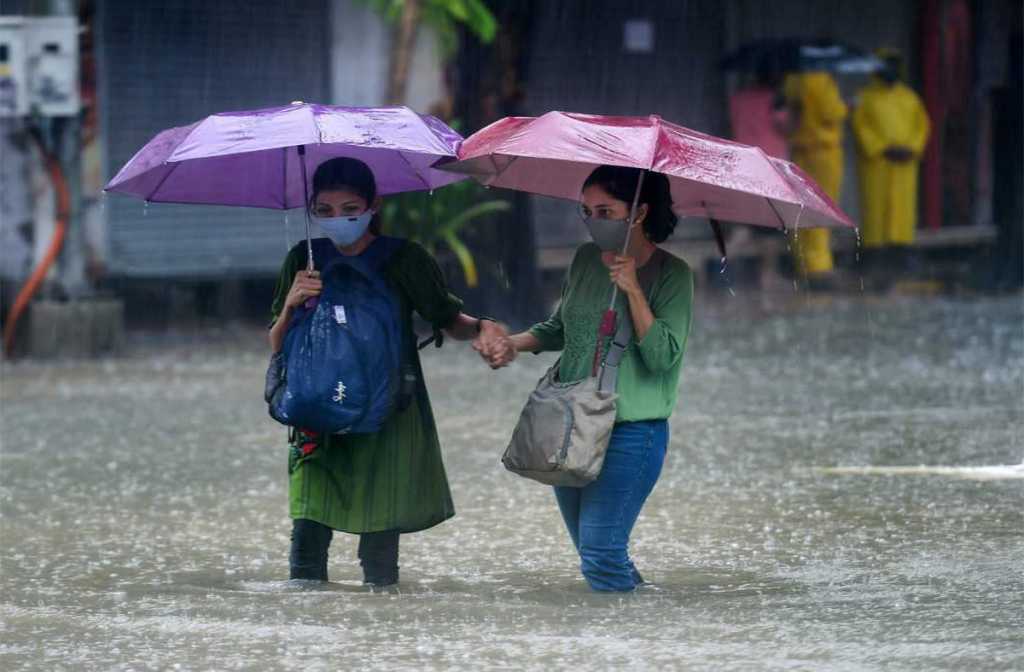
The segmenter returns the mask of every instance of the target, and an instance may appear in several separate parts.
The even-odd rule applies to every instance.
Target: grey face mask
[[[621,252],[626,242],[629,225],[629,219],[620,219],[622,220],[590,218],[584,217],[584,222],[594,242],[604,251],[612,251]]]

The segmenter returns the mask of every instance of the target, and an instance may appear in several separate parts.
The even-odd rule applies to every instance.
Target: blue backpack
[[[315,306],[295,311],[281,350],[272,357],[265,394],[271,416],[282,424],[325,433],[370,433],[379,431],[391,413],[410,402],[415,376],[405,354],[409,345],[403,332],[399,299],[382,273],[386,263],[406,241],[384,236],[378,238],[358,257],[347,257],[339,253],[328,238],[313,239],[314,264],[321,272],[323,289]]]

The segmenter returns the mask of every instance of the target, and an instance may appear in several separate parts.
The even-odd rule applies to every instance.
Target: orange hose
[[[3,335],[4,351],[10,358],[18,321],[43,282],[47,273],[61,252],[66,233],[70,207],[70,198],[66,182],[57,157],[44,150],[47,168],[54,186],[57,204],[56,230],[44,257],[19,292],[8,314]]]

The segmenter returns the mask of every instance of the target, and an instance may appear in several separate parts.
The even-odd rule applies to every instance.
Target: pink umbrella
[[[630,212],[632,221],[646,170],[658,172],[668,176],[675,211],[681,216],[708,217],[725,263],[725,246],[718,220],[789,230],[812,226],[855,227],[851,221],[805,173],[789,162],[768,157],[761,149],[710,136],[665,121],[658,116],[620,117],[554,112],[537,117],[506,117],[469,136],[459,147],[459,160],[438,167],[470,176],[487,185],[578,201],[585,178],[600,165],[614,165],[641,169]],[[615,334],[615,286],[598,335],[598,340]],[[598,368],[601,347],[595,349],[594,375]]]
[[[438,166],[446,170],[468,175],[487,185],[578,201],[584,180],[598,166],[608,164],[660,172],[669,178],[675,210],[680,216],[696,216],[787,230],[811,227],[855,227],[851,221],[806,174],[789,162],[768,157],[762,150],[698,132],[665,121],[658,116],[621,117],[553,112],[537,117],[506,117],[469,136],[459,147],[459,160]]]

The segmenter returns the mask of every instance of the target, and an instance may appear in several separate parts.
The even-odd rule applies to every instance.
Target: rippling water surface
[[[212,335],[138,338],[127,357],[99,362],[20,363],[2,368],[0,482],[0,668],[15,669],[547,669],[553,667],[655,669],[1024,670],[1024,314],[1019,297],[993,301],[832,299],[797,297],[768,306],[706,296],[691,338],[665,471],[634,532],[636,563],[656,588],[625,596],[594,595],[585,586],[551,494],[543,487],[504,472],[498,461],[523,399],[553,356],[525,356],[510,369],[492,375],[463,343],[427,352],[424,360],[458,513],[455,520],[402,540],[402,584],[398,593],[372,594],[362,589],[352,536],[337,535],[331,554],[332,583],[315,589],[286,582],[288,531],[283,431],[266,418],[260,399],[265,358],[262,332],[242,329]]]

